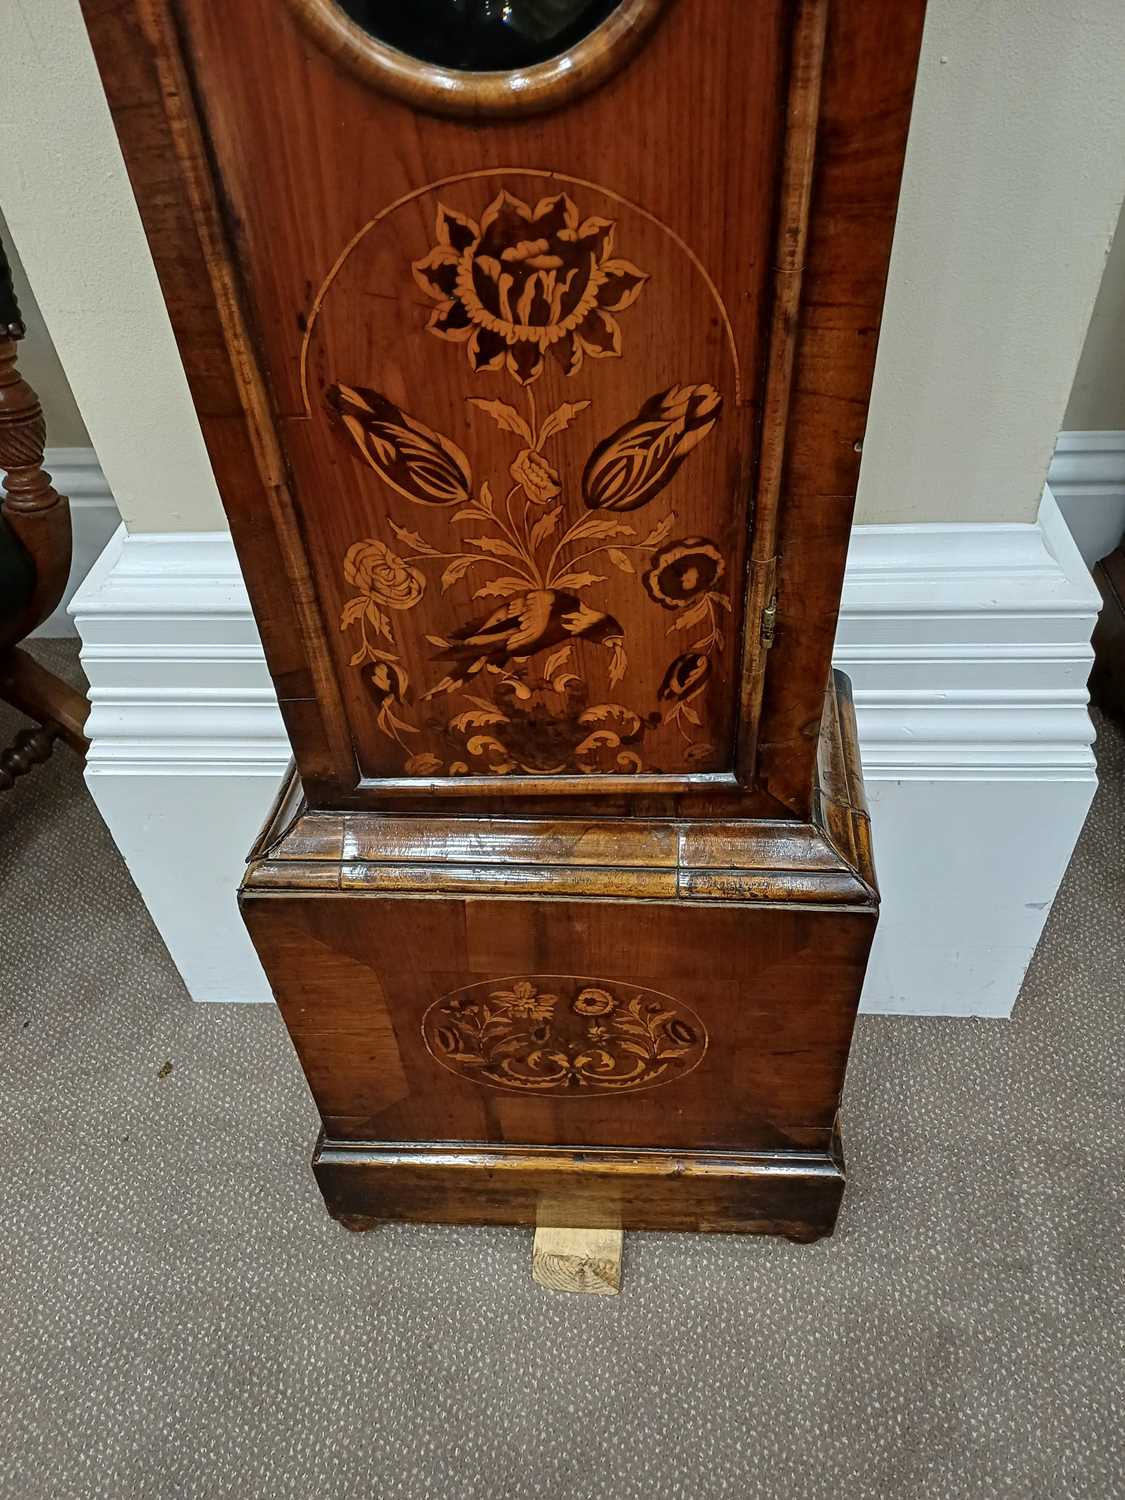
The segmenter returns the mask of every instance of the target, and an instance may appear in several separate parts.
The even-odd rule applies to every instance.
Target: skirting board
[[[1059,436],[1050,470],[1048,482],[1082,556],[1090,567],[1117,547],[1125,534],[1125,431],[1062,432]]]
[[[1112,551],[1125,533],[1125,431],[1061,432],[1047,481],[1087,566]],[[67,610],[71,598],[120,523],[120,515],[93,448],[48,448],[45,463],[59,492],[70,497],[74,538],[74,557],[64,601],[35,634],[53,638],[77,634]]]
[[[885,906],[863,1004],[868,1012],[1000,1017],[1009,1015],[1097,784],[1085,690],[1098,597],[1049,490],[1035,525],[928,525],[860,527],[853,537],[836,658],[854,684]],[[242,861],[288,761],[288,749],[233,550],[226,534],[125,535],[118,533],[72,602],[92,691],[88,785],[193,996],[208,1001],[268,1000],[267,985],[237,916],[234,895]]]

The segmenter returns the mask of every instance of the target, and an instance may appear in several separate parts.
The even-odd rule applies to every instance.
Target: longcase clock
[[[238,0],[83,0],[87,19],[293,746],[296,765],[249,860],[240,903],[324,1122],[313,1165],[331,1214],[355,1229],[386,1219],[781,1232],[802,1240],[832,1231],[845,1179],[836,1112],[878,903],[848,683],[829,668],[924,11],[919,0]]]

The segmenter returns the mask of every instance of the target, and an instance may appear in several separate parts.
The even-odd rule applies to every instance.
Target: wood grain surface
[[[623,1231],[619,1229],[585,1229],[541,1227],[536,1228],[532,1259],[532,1277],[538,1284],[549,1290],[589,1295],[615,1295],[620,1292],[622,1275]]]
[[[825,1151],[726,1154],[645,1152],[420,1145],[407,1149],[320,1139],[312,1164],[330,1214],[349,1230],[372,1229],[382,1220],[572,1228],[780,1234],[805,1243],[833,1233],[846,1180],[838,1139]]]
[[[368,1219],[469,1214],[471,1222],[535,1222],[526,1209],[548,1191],[535,1165],[505,1210],[468,1207],[481,1150],[520,1163],[529,1150],[679,1152],[689,1159],[744,1153],[767,1154],[779,1175],[787,1159],[811,1195],[806,1226],[830,1224],[843,1176],[834,1161],[835,1125],[855,1014],[879,905],[861,788],[855,781],[855,720],[843,678],[836,678],[826,714],[816,804],[821,821],[745,823],[469,821],[305,812],[296,785],[282,797],[254,852],[241,896],[244,913],[323,1119],[332,1164],[317,1174],[332,1183],[339,1212]],[[629,1196],[632,1227],[738,1226],[737,1198],[749,1228],[784,1219],[793,1233],[803,1189],[787,1187],[791,1212],[734,1196],[737,1173],[720,1184],[706,1173],[678,1209],[672,1191],[654,1193],[647,1211]],[[596,1227],[606,1219],[572,1217],[575,1197],[561,1179],[558,1227]],[[418,1164],[435,1142],[461,1154]],[[605,1210],[614,1171],[591,1200]]]
[[[385,805],[438,794],[452,800],[501,779],[505,796],[540,797],[544,781],[563,780],[568,808],[598,797],[671,800],[676,809],[713,816],[716,786],[753,816],[765,797],[799,819],[809,814],[818,707],[829,659],[922,20],[922,0],[761,0],[677,0],[634,57],[584,98],[542,116],[480,124],[419,113],[356,76],[285,7],[249,0],[234,10],[213,0],[84,0],[87,15],[253,595],[308,794],[317,805]]]
[[[879,903],[849,689],[830,669],[925,3],[921,0],[627,0],[573,52],[570,83],[549,63],[518,103],[512,77],[442,79],[438,68],[387,53],[316,0],[82,0],[295,752],[296,769],[252,852],[240,903],[325,1124],[314,1167],[331,1212],[351,1229],[394,1218],[588,1229],[662,1228],[770,1231],[805,1239],[831,1232],[844,1184],[836,1114]]]
[[[363,81],[418,109],[475,120],[526,116],[561,107],[582,97],[626,65],[658,20],[669,0],[623,0],[597,28],[554,57],[509,71],[469,72],[419,61],[352,20],[333,0],[288,0],[296,14],[319,45]]]

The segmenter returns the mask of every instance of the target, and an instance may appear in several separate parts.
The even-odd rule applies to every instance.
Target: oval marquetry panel
[[[706,1052],[709,1037],[701,1019],[690,1007],[648,987],[580,976],[532,975],[483,981],[444,995],[426,1010],[421,1029],[426,1048],[441,1066],[480,1085],[526,1094],[577,1097],[638,1091],[677,1081],[696,1068]]]

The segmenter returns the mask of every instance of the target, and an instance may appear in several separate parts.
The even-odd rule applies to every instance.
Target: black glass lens
[[[589,33],[617,8],[622,0],[336,0],[342,10],[376,38],[423,61],[462,71],[506,71],[530,66],[563,53]]]

